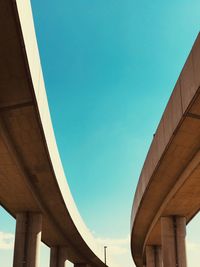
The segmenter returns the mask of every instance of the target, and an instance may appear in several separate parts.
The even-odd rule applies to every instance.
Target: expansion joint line
[[[174,235],[174,239],[175,253],[175,257],[176,267],[179,267],[178,254],[178,249],[177,234],[177,223],[176,216],[173,216],[173,223]]]
[[[157,247],[155,246],[153,247],[154,253],[154,259],[155,267],[157,267],[157,255],[158,257],[157,252]]]
[[[27,258],[28,254],[27,256],[29,243],[28,237],[29,239],[29,225],[30,221],[29,218],[29,214],[28,212],[24,213],[26,214],[25,227],[25,232],[24,247],[24,251],[23,264],[22,262],[23,267],[27,267]]]
[[[21,103],[17,104],[16,104],[5,106],[0,107],[0,112],[10,111],[11,110],[15,110],[27,107],[32,106],[34,105],[33,101],[28,101],[24,102]]]

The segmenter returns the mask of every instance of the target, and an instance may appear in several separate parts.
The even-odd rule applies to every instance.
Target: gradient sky
[[[114,240],[121,244],[125,244],[130,231],[130,215],[133,198],[139,175],[148,149],[154,133],[176,81],[190,50],[199,31],[200,21],[200,0],[141,1],[131,0],[61,0],[54,1],[39,0],[31,0],[39,48],[50,109],[56,137],[62,161],[73,196],[80,212],[86,224],[96,237],[109,243]],[[11,228],[2,226],[0,230],[12,232]],[[121,257],[126,261],[125,254],[121,253]],[[127,260],[127,267],[131,266],[130,260]]]
[[[78,207],[89,228],[101,235],[113,237],[121,237],[129,233],[129,225],[130,211],[134,192],[143,162],[154,132],[178,76],[199,30],[200,20],[199,12],[200,8],[200,1],[180,1],[169,1],[97,0],[84,0],[73,1],[65,0],[49,1],[32,0],[32,5],[43,70],[52,118],[58,145],[64,167],[70,187]]]

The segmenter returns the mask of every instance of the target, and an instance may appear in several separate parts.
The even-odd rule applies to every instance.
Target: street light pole
[[[104,246],[104,260],[106,266],[106,252],[107,246]]]

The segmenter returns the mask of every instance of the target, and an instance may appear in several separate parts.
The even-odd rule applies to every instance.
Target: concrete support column
[[[39,252],[41,238],[42,220],[42,215],[37,213],[25,212],[27,213],[21,213],[17,214],[16,219],[16,224],[15,241],[14,252],[13,267],[38,267],[39,265]]]
[[[147,246],[146,249],[146,267],[162,267],[162,262],[161,247],[159,246]]]
[[[74,267],[89,267],[89,265],[85,263],[76,263],[75,262]]]
[[[67,247],[62,247],[56,246],[58,247],[52,247],[50,253],[50,267],[65,267],[67,262],[68,257],[67,256]]]
[[[186,254],[185,240],[186,232],[186,221],[185,217],[172,216],[170,217],[162,217],[161,220],[161,234],[162,244],[163,266],[165,267],[187,267]]]

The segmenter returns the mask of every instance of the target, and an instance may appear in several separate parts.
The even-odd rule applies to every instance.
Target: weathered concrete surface
[[[144,266],[149,267],[162,267],[162,262],[161,247],[159,246],[146,246],[146,265]]]
[[[49,247],[62,246],[68,246],[68,259],[75,263],[88,263],[94,266],[104,266],[102,248],[99,249],[92,236],[83,222],[76,207],[67,184],[57,148],[50,117],[42,73],[29,0],[1,0],[0,5],[0,104],[0,202],[15,218],[18,213],[29,212],[42,213],[42,239]]]
[[[50,257],[50,267],[63,267],[67,266],[68,255],[67,251],[68,253],[68,248],[66,247],[62,247],[56,246],[58,247],[53,247],[51,248]]]
[[[183,217],[172,216],[168,217],[162,217],[161,220],[161,233],[162,247],[163,263],[163,267],[174,267],[178,266],[183,267],[187,267],[186,252],[185,242],[186,232],[186,219]]]
[[[161,233],[160,220],[161,216],[176,215],[185,217],[187,222],[197,213],[200,207],[200,188],[199,184],[200,166],[200,155],[199,151],[200,145],[200,69],[200,35],[198,35],[191,52],[185,64],[176,84],[160,122],[146,158],[139,180],[133,204],[131,223],[131,242],[132,254],[137,266],[139,267],[143,265],[145,255],[144,250],[146,245],[161,245]]]
[[[14,252],[13,267],[21,267],[25,266],[30,267],[39,267],[39,261],[40,243],[41,239],[42,221],[42,215],[37,213],[19,213],[16,217],[17,222],[16,224],[15,243]]]

